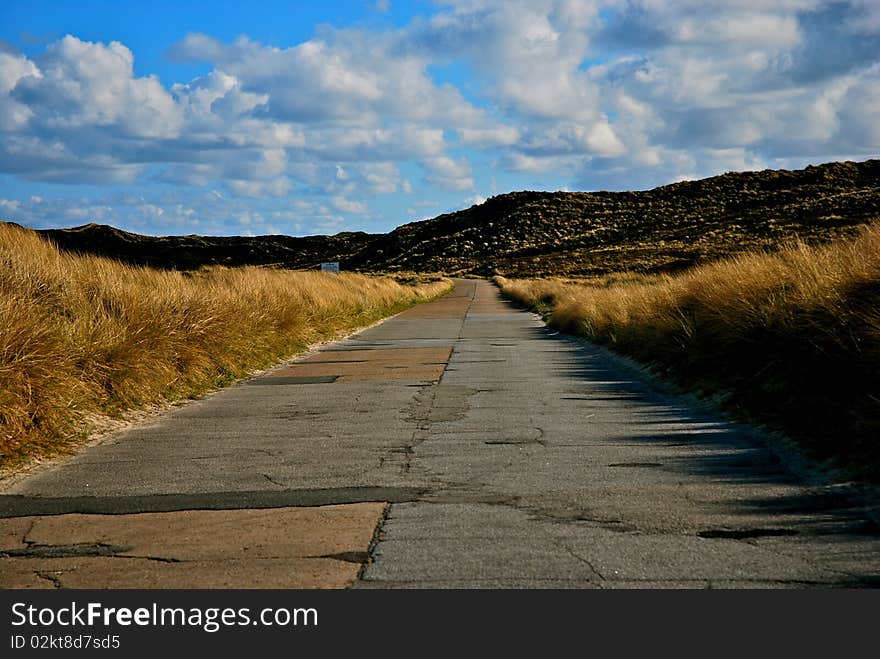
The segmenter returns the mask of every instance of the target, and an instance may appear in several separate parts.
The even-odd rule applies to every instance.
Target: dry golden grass
[[[131,267],[107,259],[64,254],[33,232],[0,223],[0,465],[13,464],[25,458],[56,453],[82,440],[90,417],[197,395],[267,366],[314,343],[341,335],[447,291],[449,281],[430,281],[407,287],[391,279],[350,274],[333,275],[316,272],[291,272],[257,268],[215,269],[186,273]]]
[[[549,323],[564,331],[580,334],[648,364],[663,375],[692,390],[717,396],[728,406],[789,433],[820,457],[834,459],[873,479],[880,478],[880,224],[868,227],[858,238],[815,248],[796,243],[775,254],[747,254],[674,276],[657,276],[644,283],[621,282],[576,284],[561,281],[496,279],[504,293],[549,314]]]

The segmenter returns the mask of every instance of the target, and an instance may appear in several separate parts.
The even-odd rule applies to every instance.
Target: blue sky
[[[873,0],[677,0],[486,0],[343,2],[241,2],[4,0],[0,5],[0,217],[35,227],[72,226],[94,221],[148,234],[313,234],[351,230],[386,231],[405,222],[469,206],[494,194],[523,189],[637,189],[730,171],[876,157],[880,143],[880,4]]]

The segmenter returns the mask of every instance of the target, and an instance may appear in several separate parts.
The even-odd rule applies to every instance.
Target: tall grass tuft
[[[10,465],[29,457],[48,455],[72,447],[88,431],[90,420],[100,415],[117,415],[130,408],[194,396],[268,366],[319,341],[336,337],[449,290],[446,280],[404,286],[389,278],[271,270],[252,267],[228,269],[218,268],[189,273],[133,267],[97,257],[64,254],[32,231],[0,223],[0,465]]]
[[[724,404],[766,424],[784,430],[819,457],[855,469],[860,476],[880,480],[880,225],[874,224],[856,238],[817,248],[795,243],[775,254],[752,253],[702,267],[677,276],[658,276],[644,283],[579,284],[548,280],[496,280],[505,294],[549,313],[549,323],[564,331],[580,334],[649,365],[663,375],[692,390],[720,398]]]

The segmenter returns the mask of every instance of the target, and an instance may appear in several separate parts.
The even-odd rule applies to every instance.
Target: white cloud
[[[455,86],[434,84],[426,73],[427,62],[420,57],[404,56],[392,51],[393,41],[380,35],[348,30],[335,32],[329,31],[320,37],[285,49],[264,46],[245,37],[240,38],[231,44],[223,44],[204,35],[189,35],[177,48],[178,55],[209,59],[218,68],[235,77],[248,92],[268,95],[267,113],[277,119],[313,125],[347,121],[363,127],[382,125],[390,119],[407,122],[421,122],[430,125],[445,125],[450,122],[479,124],[482,120],[481,112],[467,103]]]
[[[32,119],[49,128],[56,128],[62,131],[87,127],[114,126],[130,137],[154,138],[172,138],[178,135],[182,124],[182,117],[172,97],[154,76],[135,78],[133,72],[133,53],[120,42],[112,42],[108,45],[83,41],[69,35],[49,46],[39,60],[40,75],[27,75],[18,80],[15,90],[15,97],[31,106],[37,105],[41,111]]]
[[[464,158],[455,159],[447,156],[441,156],[435,158],[424,160],[422,165],[426,171],[425,180],[431,185],[435,185],[447,190],[469,190],[474,188],[475,184],[469,162]]]
[[[188,84],[174,84],[171,90],[181,107],[187,110],[191,116],[199,116],[206,117],[216,114],[220,116],[237,116],[251,111],[260,106],[264,106],[270,100],[268,95],[243,92],[236,78],[221,71],[214,70],[204,77],[197,78]]]
[[[200,33],[188,33],[181,41],[171,46],[168,50],[168,54],[171,59],[181,61],[215,61],[220,59],[223,55],[224,49],[222,43],[215,39],[207,35]]]
[[[675,41],[682,43],[697,43],[717,48],[731,43],[738,50],[750,46],[791,48],[798,45],[801,37],[797,19],[793,14],[782,15],[757,11],[736,11],[735,5],[732,11],[725,12],[723,16],[695,17],[683,17],[675,27]]]
[[[175,58],[209,59],[217,67],[201,78],[165,90],[155,77],[134,77],[134,55],[123,43],[91,43],[69,36],[49,46],[35,62],[18,55],[0,54],[0,128],[13,133],[0,147],[0,169],[37,179],[79,182],[134,181],[152,165],[159,165],[158,180],[194,185],[222,182],[231,193],[253,197],[278,196],[290,191],[298,163],[377,163],[377,167],[357,178],[358,194],[388,193],[411,185],[384,168],[389,163],[442,156],[447,147],[443,131],[451,126],[491,131],[483,112],[469,104],[453,85],[435,85],[426,73],[427,61],[416,57],[399,57],[391,51],[393,41],[358,32],[336,33],[328,30],[326,39],[315,39],[286,49],[270,48],[244,38],[227,45],[204,35],[189,35],[171,51]]]
[[[619,156],[626,152],[626,148],[617,136],[607,120],[602,119],[583,124],[572,122],[556,122],[549,125],[540,125],[524,137],[519,146],[523,152],[534,155],[560,155],[576,153],[587,154],[594,154],[611,157]]]
[[[511,146],[516,144],[521,137],[521,131],[514,126],[502,125],[497,125],[483,128],[474,128],[462,127],[456,129],[460,140],[462,144],[478,147],[487,148],[497,146]]]
[[[412,124],[392,125],[377,127],[361,126],[355,123],[343,122],[337,125],[312,128],[307,133],[304,147],[306,158],[319,162],[404,160],[438,155],[442,153],[446,146],[442,129]]]
[[[182,113],[171,96],[154,77],[134,77],[132,52],[118,41],[107,45],[82,41],[69,35],[49,46],[35,62],[5,55],[0,58],[0,111],[4,116],[1,127],[8,133],[0,144],[0,170],[45,180],[94,182],[133,181],[144,171],[142,152],[155,140],[172,140],[179,136],[183,121]]]
[[[880,63],[878,63],[853,78],[850,85],[843,83],[840,88],[829,90],[828,97],[820,99],[818,115],[822,112],[833,115],[837,119],[831,141],[849,151],[870,148],[877,150],[880,143],[880,121],[878,121],[878,108],[880,108]]]
[[[366,223],[374,195],[447,193],[473,193],[477,178],[470,163],[494,162],[502,189],[505,172],[536,181],[571,181],[573,187],[639,187],[736,168],[876,155],[880,147],[880,11],[872,0],[680,0],[453,0],[432,5],[428,16],[387,30],[320,28],[310,40],[274,48],[244,36],[228,44],[208,35],[190,34],[168,51],[172,58],[208,63],[207,74],[166,89],[156,76],[136,76],[134,53],[122,42],[95,43],[67,35],[30,58],[12,51],[0,51],[0,172],[24,179],[52,182],[136,185],[146,180],[203,188],[197,198],[172,202],[72,203],[73,212],[143,222],[181,222],[205,231],[228,229],[224,206],[265,204],[273,213],[281,203],[301,214],[296,226],[340,227],[350,213]],[[17,203],[22,218],[63,217],[63,208],[3,189],[0,195]],[[249,226],[263,230],[286,219],[268,212]],[[210,195],[209,190],[223,190],[224,200]],[[293,208],[301,196],[309,207]]]
[[[507,170],[519,173],[542,174],[559,173],[569,176],[583,159],[579,156],[563,155],[530,155],[515,151],[508,154],[501,160],[500,165]]]
[[[333,207],[340,212],[354,214],[364,214],[368,212],[368,209],[365,203],[356,201],[349,200],[339,196],[336,196],[331,199],[331,203]]]
[[[436,57],[465,56],[486,81],[496,102],[513,113],[529,117],[586,120],[593,118],[597,110],[598,96],[596,87],[579,68],[587,53],[589,41],[588,27],[596,19],[598,3],[577,2],[520,1],[492,3],[472,2],[450,3],[452,10],[436,15],[426,26],[416,26],[408,37],[407,47]]]
[[[10,93],[23,78],[30,76],[38,77],[41,73],[34,63],[23,57],[0,52],[0,131],[11,131],[23,127],[33,115],[32,110],[25,104],[19,102],[11,97]]]
[[[17,213],[21,207],[21,202],[18,200],[0,199],[0,208],[3,212],[10,213]]]
[[[22,55],[14,55],[0,51],[0,93],[7,94],[13,89],[21,79],[27,76],[33,76],[38,77],[41,75],[39,70],[35,64]]]
[[[377,163],[365,163],[361,168],[360,172],[364,179],[370,190],[376,193],[394,193],[400,188],[404,187],[407,182],[402,179],[396,166],[390,162],[381,162]]]
[[[274,197],[278,197],[283,196],[290,192],[293,186],[289,178],[283,176],[268,180],[229,179],[225,183],[233,193],[237,195],[257,198]]]

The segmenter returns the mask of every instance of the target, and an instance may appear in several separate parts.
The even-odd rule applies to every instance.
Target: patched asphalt
[[[179,407],[7,487],[0,499],[0,586],[93,587],[626,588],[748,588],[867,587],[880,585],[880,533],[867,504],[843,485],[810,485],[794,475],[756,433],[663,391],[608,351],[549,330],[537,317],[503,301],[491,283],[459,279],[452,294],[203,399]]]

